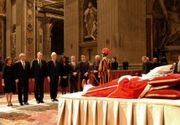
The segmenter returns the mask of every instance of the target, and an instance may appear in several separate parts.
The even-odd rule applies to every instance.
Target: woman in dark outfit
[[[4,92],[7,100],[8,106],[12,106],[12,101],[11,103],[13,93],[16,91],[15,81],[14,74],[14,67],[12,63],[12,59],[9,57],[7,57],[5,61],[5,65],[3,69],[3,75],[2,84],[4,87]]]
[[[62,94],[66,94],[68,85],[68,79],[70,66],[68,64],[67,57],[63,56],[61,59],[61,66],[60,70],[61,78],[61,84],[60,85],[62,90]]]

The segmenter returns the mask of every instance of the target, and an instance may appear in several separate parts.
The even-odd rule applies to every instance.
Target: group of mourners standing
[[[149,73],[150,71],[151,70],[159,66],[166,65],[168,64],[167,60],[164,56],[159,62],[158,58],[154,57],[154,58],[151,59],[153,60],[148,59],[150,58],[146,56],[142,56],[142,73],[145,74]],[[180,55],[178,55],[177,59],[178,60],[174,62],[173,65],[172,69],[174,69],[174,73],[180,73]]]
[[[20,53],[17,61],[13,63],[13,59],[9,57],[5,59],[3,68],[2,73],[2,85],[4,88],[4,92],[7,100],[8,106],[12,106],[12,96],[16,91],[17,86],[18,100],[21,106],[25,105],[29,105],[28,100],[29,84],[31,80],[34,84],[34,95],[37,103],[44,103],[43,99],[44,97],[44,82],[46,78],[49,83],[50,89],[50,97],[52,102],[58,101],[57,97],[58,91],[58,84],[61,88],[61,93],[64,94],[68,91],[72,93],[78,91],[82,91],[82,82],[84,81],[88,84],[98,85],[105,83],[109,81],[109,73],[110,65],[109,61],[107,57],[110,51],[108,48],[103,48],[102,53],[102,60],[99,55],[95,55],[95,60],[92,66],[88,62],[85,55],[81,55],[81,62],[77,63],[75,56],[71,56],[69,62],[69,58],[65,56],[61,56],[60,62],[56,53],[54,52],[51,53],[51,59],[47,63],[43,58],[43,54],[40,52],[37,53],[37,58],[31,62],[27,61],[25,53]]]

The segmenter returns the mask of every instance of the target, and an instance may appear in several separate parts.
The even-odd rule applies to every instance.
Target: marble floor
[[[13,95],[13,99],[12,100],[13,105],[14,106],[10,107],[7,106],[5,96],[2,94],[0,94],[0,125],[55,125],[57,124],[58,110],[58,102],[51,102],[51,100],[48,93],[47,92],[44,96],[44,103],[37,104],[33,94],[30,94],[29,97],[29,105],[21,106],[19,106],[17,95],[18,94]]]

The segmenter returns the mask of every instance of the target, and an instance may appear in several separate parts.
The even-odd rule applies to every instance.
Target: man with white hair
[[[147,74],[152,68],[152,64],[149,59],[150,58],[146,56],[142,56],[142,68],[143,74]]]
[[[98,72],[100,61],[100,56],[99,55],[95,55],[95,58],[93,59],[95,59],[93,63],[93,71],[94,69],[93,73],[94,71],[95,81],[95,85],[99,85],[100,79],[98,76]]]
[[[43,99],[44,95],[44,80],[46,76],[46,62],[47,61],[43,60],[43,54],[40,52],[38,52],[37,55],[37,59],[33,60],[31,69],[32,75],[32,79],[34,83],[34,92],[35,98],[38,104],[39,103],[44,103]]]
[[[57,98],[58,87],[59,75],[60,77],[59,70],[59,65],[57,61],[57,54],[54,52],[52,52],[51,55],[51,60],[48,62],[47,67],[47,73],[48,79],[50,83],[50,95],[52,102],[57,101],[59,101],[55,98]]]
[[[18,99],[21,106],[23,105],[27,105],[29,104],[28,101],[28,84],[30,76],[30,64],[27,60],[26,62],[26,55],[24,53],[20,53],[19,56],[19,60],[15,65],[15,77],[16,81],[15,79],[16,84],[18,84]],[[22,95],[24,95],[24,97],[22,100]]]
[[[76,58],[75,56],[71,56],[70,69],[70,91],[71,93],[79,91],[78,90],[78,67],[77,63]]]

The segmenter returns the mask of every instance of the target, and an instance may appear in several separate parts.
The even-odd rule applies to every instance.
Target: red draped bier
[[[136,78],[133,78],[129,80],[130,79],[126,78],[122,79],[118,84],[118,79],[114,80],[103,85],[100,85],[96,87],[94,87],[88,90],[84,96],[91,96],[102,97],[119,98],[138,98],[142,91],[143,91],[147,84],[147,80],[142,80],[144,81],[140,80],[137,76]]]
[[[133,78],[129,80],[128,78],[124,78],[123,80],[119,82],[117,89],[115,91],[108,95],[108,97],[113,98],[139,98],[141,94],[147,85],[148,80],[141,80],[141,79],[137,77],[138,78]]]
[[[87,91],[89,92],[85,92],[87,93],[83,95],[86,96],[91,96],[102,97],[106,97],[115,90],[118,86],[117,81],[118,83],[118,79],[116,79],[112,81],[105,84],[102,84],[98,86],[92,88]]]
[[[125,77],[121,79],[119,83],[118,84],[118,79],[116,79],[103,85],[100,85],[96,87],[94,87],[88,90],[84,95],[85,96],[102,97],[117,98],[121,98],[134,99],[144,97],[157,98],[155,97],[164,98],[180,98],[180,74],[171,74],[171,75],[159,77],[155,78],[151,80],[144,80],[140,78],[142,77],[133,77],[129,79]]]

